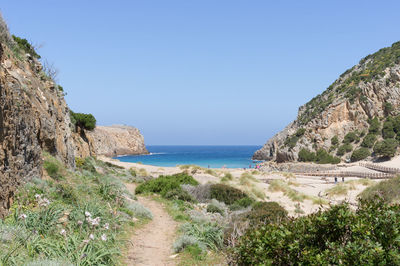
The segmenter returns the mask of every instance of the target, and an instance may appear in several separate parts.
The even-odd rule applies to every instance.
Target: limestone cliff
[[[12,201],[12,197],[17,186],[25,180],[35,177],[41,177],[42,150],[45,150],[57,157],[71,167],[75,165],[73,143],[71,137],[69,112],[62,93],[59,88],[43,71],[40,62],[35,58],[21,50],[9,35],[6,25],[0,15],[0,150],[0,216],[8,209]]]
[[[387,116],[399,115],[400,99],[400,43],[398,42],[387,48],[382,49],[375,53],[364,58],[355,66],[344,73],[328,88],[322,94],[317,96],[307,103],[299,108],[297,119],[291,123],[282,131],[278,133],[272,138],[259,150],[255,152],[253,158],[261,160],[271,160],[279,162],[290,161],[297,161],[299,150],[306,149],[312,151],[322,148],[335,155],[337,147],[332,144],[332,139],[335,135],[340,143],[349,132],[358,132],[361,141],[352,144],[353,150],[359,146],[369,126],[368,120],[376,116],[383,121]],[[341,155],[343,159],[349,158],[350,154],[348,150],[345,155]]]
[[[113,126],[98,126],[92,131],[84,130],[74,135],[77,156],[83,157],[99,155],[112,156],[134,154],[149,154],[145,146],[143,137],[138,129],[130,126],[115,125]]]

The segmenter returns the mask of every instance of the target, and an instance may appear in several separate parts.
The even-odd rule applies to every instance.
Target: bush
[[[302,162],[311,162],[315,161],[316,157],[315,153],[312,152],[304,148],[303,149],[302,148],[298,154],[298,160]]]
[[[195,201],[193,197],[186,191],[181,188],[177,188],[179,189],[174,189],[169,191],[165,194],[165,198],[168,199],[183,200],[181,201],[193,202]]]
[[[377,156],[381,157],[385,157],[390,158],[394,156],[396,152],[398,144],[398,141],[394,139],[386,139],[382,141],[375,144],[374,148],[374,152]]]
[[[96,126],[96,121],[95,117],[91,114],[77,113],[72,112],[74,111],[70,111],[71,122],[75,127],[79,127],[83,129],[89,130],[93,130]]]
[[[223,235],[224,235],[222,227],[215,223],[208,223],[186,223],[181,226],[180,230],[184,235],[188,236],[193,237],[199,242],[200,246],[205,246],[209,249],[213,250],[217,250],[222,247],[223,243]]]
[[[194,186],[193,185],[183,184],[182,186],[181,184],[181,188],[187,192],[196,200],[200,202],[207,202],[210,198],[211,200],[210,192],[211,188],[211,184],[207,184]]]
[[[352,211],[348,204],[344,204],[333,206],[325,212],[321,210],[313,214],[292,220],[287,220],[280,224],[269,224],[265,226],[251,229],[241,238],[239,243],[230,255],[232,264],[245,265],[291,265],[295,264],[304,265],[377,265],[381,264],[390,265],[399,265],[400,244],[397,240],[400,236],[400,205],[390,206],[378,200],[368,202],[361,202],[356,212]]]
[[[140,218],[151,219],[153,218],[153,215],[150,210],[143,206],[143,205],[136,201],[130,201],[126,200],[124,206],[127,209],[133,213],[133,216]]]
[[[373,117],[375,118],[369,120],[370,127],[369,128],[369,133],[371,134],[375,134],[375,135],[379,134],[381,125],[378,118],[377,117]]]
[[[340,158],[330,155],[327,151],[323,149],[319,149],[316,154],[316,159],[315,161],[320,164],[337,164],[341,162]]]
[[[338,150],[336,154],[338,156],[343,156],[345,153],[350,152],[353,150],[353,146],[350,144],[345,144],[341,145],[338,149]]]
[[[163,197],[167,197],[167,194],[169,192],[168,196],[171,197],[171,195],[177,195],[177,191],[182,190],[181,185],[184,184],[194,185],[198,185],[198,182],[191,176],[184,173],[181,173],[173,175],[165,176],[161,176],[157,178],[149,180],[139,185],[136,189],[136,194],[147,193],[151,192],[160,194]]]
[[[251,212],[247,213],[246,217],[249,221],[251,226],[258,226],[267,224],[272,223],[278,223],[286,219],[288,214],[286,210],[276,202],[258,202],[253,205]]]
[[[12,35],[13,40],[17,43],[19,49],[20,49],[26,53],[28,53],[33,57],[37,59],[40,59],[41,57],[35,50],[32,44],[27,41],[26,39],[18,37],[14,35]]]
[[[229,205],[233,204],[234,202],[243,198],[248,197],[245,193],[240,190],[224,184],[212,184],[210,188],[210,197],[226,204]]]
[[[368,148],[372,148],[374,145],[376,141],[377,140],[376,135],[372,134],[369,134],[365,136],[361,144],[362,147]]]
[[[337,136],[335,134],[335,136],[331,138],[331,145],[338,145],[339,144],[339,140]]]
[[[364,200],[374,200],[377,196],[383,199],[385,202],[390,203],[397,201],[400,199],[400,176],[398,176],[398,177],[387,180],[382,181],[372,186],[368,187],[360,194],[360,198]]]
[[[350,132],[346,134],[344,138],[343,143],[348,144],[354,142],[358,142],[360,140],[357,133],[355,132]]]
[[[388,119],[388,120],[384,122],[382,129],[382,136],[384,139],[393,138],[397,135],[396,134],[394,131],[394,126],[391,120]]]
[[[248,197],[245,197],[235,201],[231,206],[230,204],[230,210],[232,210],[232,211],[241,209],[246,208],[250,206],[254,203],[254,200],[252,198]]]
[[[207,205],[207,212],[214,213],[218,213],[222,215],[224,215],[225,211],[225,209],[223,205],[222,204],[224,203],[219,203],[218,201],[214,200],[214,201]]]
[[[351,156],[351,161],[354,162],[362,160],[366,158],[371,155],[370,150],[364,147],[361,147],[353,152]]]

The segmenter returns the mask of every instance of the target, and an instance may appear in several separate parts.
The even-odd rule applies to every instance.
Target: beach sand
[[[193,167],[186,170],[201,184],[212,183],[225,183],[243,190],[259,200],[271,201],[275,201],[282,205],[292,216],[297,216],[309,214],[314,212],[321,208],[327,208],[331,204],[335,204],[346,201],[354,205],[356,204],[358,195],[368,186],[382,180],[370,180],[367,185],[358,178],[346,178],[343,184],[340,179],[336,185],[333,178],[328,178],[312,176],[295,176],[294,174],[281,172],[261,172],[254,169],[207,169],[203,168],[193,171]],[[150,176],[155,177],[162,175],[170,175],[185,171],[179,167],[162,167],[135,163],[123,162],[106,157],[99,157],[98,159],[129,169],[133,167],[137,169],[145,169]],[[357,171],[374,172],[374,171],[360,166],[356,164],[351,165],[342,170],[349,171]],[[396,167],[400,167],[400,155],[392,160],[381,164],[387,166]],[[233,176],[231,180],[223,180],[223,177],[229,173]],[[246,172],[247,178],[242,177]],[[336,193],[331,191],[332,189],[337,190]]]

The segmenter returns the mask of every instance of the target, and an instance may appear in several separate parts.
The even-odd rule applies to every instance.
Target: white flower
[[[109,228],[109,223],[105,223],[104,225],[104,229],[108,230]]]
[[[27,217],[27,215],[23,213],[19,216],[19,219],[25,220]]]
[[[107,236],[104,234],[101,235],[101,240],[103,241],[107,241]]]
[[[93,226],[98,226],[100,223],[100,217],[97,217],[93,219],[91,217],[87,217],[86,219],[88,223],[92,225]]]
[[[83,240],[84,245],[85,244],[89,243],[90,240]]]
[[[60,233],[62,236],[66,236],[66,230],[65,229],[61,229]]]
[[[91,234],[89,235],[89,239],[94,240],[94,236],[95,235]]]
[[[87,211],[85,211],[85,216],[87,217],[91,217],[91,213]]]
[[[83,223],[83,221],[79,220],[77,222],[78,225],[82,225]]]
[[[41,195],[39,194],[35,194],[35,196],[36,200],[37,200],[41,199]]]
[[[50,203],[50,201],[46,198],[42,198],[44,199],[39,199],[38,204],[39,202],[39,206],[44,206],[45,207],[49,205]]]

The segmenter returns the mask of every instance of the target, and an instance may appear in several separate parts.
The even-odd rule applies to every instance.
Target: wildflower
[[[91,217],[91,213],[87,211],[85,211],[85,216],[87,217]]]
[[[39,194],[35,194],[35,199],[37,200],[41,199],[41,195]]]
[[[91,241],[89,240],[83,240],[84,245],[85,244],[87,244]]]
[[[41,197],[38,202],[39,204],[39,206],[43,206],[44,207],[48,206],[50,203],[50,201],[46,198],[41,199]]]
[[[97,217],[93,219],[91,217],[87,217],[86,219],[88,223],[92,225],[93,226],[98,226],[100,223],[100,217]]]
[[[101,235],[101,240],[103,241],[107,241],[107,236],[104,234]]]
[[[62,236],[66,236],[66,230],[65,229],[61,229],[60,233]]]
[[[83,223],[83,221],[79,220],[77,222],[78,225],[82,225]]]
[[[95,235],[91,234],[89,235],[89,239],[94,240],[94,236]]]
[[[104,225],[104,229],[108,230],[109,228],[109,223],[105,223]]]
[[[19,216],[19,219],[25,220],[27,217],[27,215],[23,213]]]

